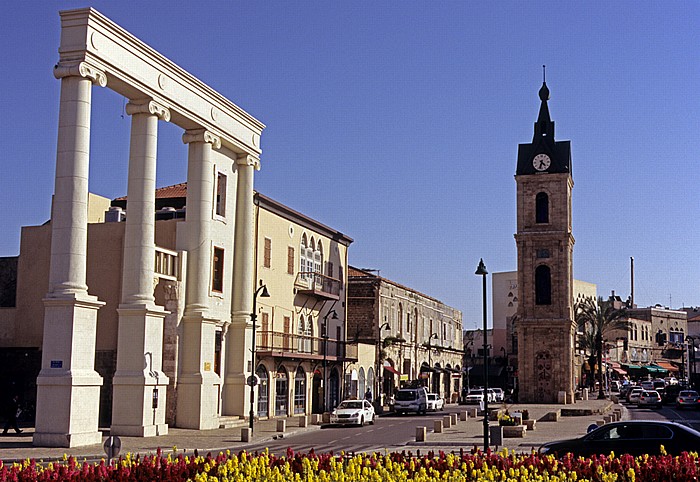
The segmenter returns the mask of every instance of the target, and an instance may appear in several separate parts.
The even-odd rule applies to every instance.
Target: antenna
[[[546,65],[543,64],[543,83],[546,83]]]

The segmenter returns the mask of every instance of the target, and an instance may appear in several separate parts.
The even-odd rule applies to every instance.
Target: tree
[[[597,301],[591,297],[587,297],[574,305],[575,320],[579,326],[583,328],[583,337],[582,342],[583,348],[588,348],[597,357],[599,389],[598,399],[604,399],[602,368],[603,342],[610,333],[616,330],[628,330],[629,322],[626,318],[626,313],[624,309],[616,309],[611,300],[604,301],[602,297],[598,297]]]

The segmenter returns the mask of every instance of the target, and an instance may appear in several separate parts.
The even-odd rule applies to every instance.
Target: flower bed
[[[279,457],[265,453],[252,455],[244,452],[237,454],[221,453],[216,456],[163,456],[159,454],[142,458],[127,456],[110,465],[103,461],[98,464],[77,463],[72,457],[60,463],[41,464],[28,460],[21,464],[4,465],[0,461],[0,481],[149,481],[153,480],[236,481],[251,481],[255,482],[301,480],[308,482],[353,481],[494,481],[522,482],[537,481],[615,481],[622,482],[671,481],[694,481],[699,473],[698,455],[685,453],[676,457],[667,455],[638,457],[613,455],[585,458],[566,457],[558,459],[551,455],[523,454],[517,455],[504,450],[498,453],[482,452],[451,454],[429,452],[421,456],[415,456],[410,453],[366,454],[349,456],[342,454],[296,454],[289,450],[286,456]]]

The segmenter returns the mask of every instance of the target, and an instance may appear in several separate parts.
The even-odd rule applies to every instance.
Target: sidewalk
[[[611,414],[614,409],[621,409],[623,420],[628,418],[627,409],[621,405],[615,404],[608,400],[578,401],[572,405],[544,405],[526,404],[508,405],[507,409],[510,414],[528,409],[530,419],[536,420],[535,431],[528,430],[523,438],[503,438],[503,443],[498,448],[504,447],[517,452],[529,452],[546,442],[556,440],[574,438],[584,435],[590,425],[603,420],[604,415]],[[425,442],[408,442],[407,450],[430,450],[457,451],[461,448],[470,449],[474,447],[483,448],[483,416],[478,418],[458,422],[457,425],[443,430],[443,433],[433,433],[433,426],[427,426],[427,436]],[[558,421],[543,421],[542,418],[548,413],[557,410],[579,412],[577,416],[561,416]],[[497,425],[492,421],[491,426]]]
[[[253,437],[249,443],[241,442],[241,428],[246,427],[248,422],[242,420],[232,428],[202,431],[170,428],[168,435],[147,438],[137,437],[121,437],[121,453],[144,454],[154,452],[160,447],[165,454],[177,447],[178,453],[192,454],[196,448],[201,454],[214,453],[228,449],[239,451],[254,444],[259,444],[277,437],[289,438],[296,434],[320,429],[319,425],[299,426],[299,417],[288,417],[284,434],[276,432],[278,419],[256,421]],[[626,409],[607,400],[578,401],[575,405],[507,405],[509,413],[527,409],[531,419],[537,420],[535,430],[527,433],[524,438],[504,438],[502,446],[521,452],[527,452],[547,441],[577,437],[584,434],[589,425],[603,419],[603,411],[610,413],[613,407],[622,409],[624,418],[626,418]],[[73,448],[49,448],[32,446],[33,428],[26,428],[21,435],[12,433],[0,437],[0,459],[6,463],[31,458],[39,460],[61,459],[64,454],[72,455],[79,461],[86,459],[90,461],[106,458],[102,445]],[[416,417],[415,426],[427,426],[426,442],[415,442],[389,447],[390,450],[442,450],[449,451],[483,446],[483,417],[460,422],[440,434],[433,433],[433,424]],[[544,415],[557,409],[566,410],[589,411],[595,413],[591,415],[561,417],[558,422],[539,421]],[[461,405],[458,411],[464,411],[471,406]]]

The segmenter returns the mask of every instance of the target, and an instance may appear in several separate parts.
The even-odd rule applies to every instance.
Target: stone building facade
[[[571,206],[573,183],[571,172],[571,153],[569,141],[554,141],[554,124],[551,120],[548,109],[549,89],[544,82],[539,92],[541,103],[532,143],[520,144],[515,178],[517,187],[517,230],[515,237],[518,253],[518,292],[519,304],[515,320],[518,337],[518,355],[519,401],[533,403],[549,403],[573,401],[575,385],[575,356],[574,352],[576,327],[573,317],[573,245]]]
[[[374,393],[387,397],[403,385],[418,384],[427,386],[431,392],[439,393],[448,401],[456,401],[461,388],[463,347],[462,342],[462,313],[429,296],[368,271],[351,267],[348,278],[348,335],[362,343],[374,345],[376,352],[374,373],[378,374]]]

